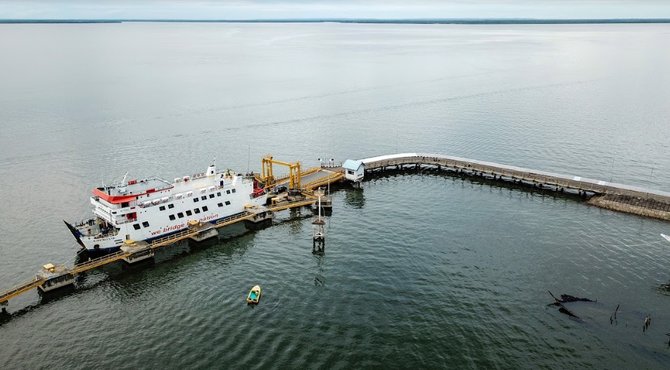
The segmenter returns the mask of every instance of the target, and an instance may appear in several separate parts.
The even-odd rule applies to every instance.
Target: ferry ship
[[[149,241],[187,229],[189,221],[211,222],[243,212],[248,205],[265,205],[268,196],[251,175],[235,174],[229,170],[217,173],[215,163],[208,167],[206,172],[174,179],[172,183],[157,177],[139,180],[124,178],[119,184],[94,188],[90,199],[95,217],[73,225],[64,221],[78,243],[93,256],[106,254],[119,250],[125,240],[140,241]]]

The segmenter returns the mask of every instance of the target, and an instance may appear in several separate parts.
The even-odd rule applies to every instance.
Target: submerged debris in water
[[[580,320],[580,318],[569,310],[563,305],[563,301],[558,299],[549,291],[547,292],[554,298],[555,302],[549,305],[554,305],[559,306],[559,312],[575,318]],[[562,295],[561,298],[562,298],[566,295]]]
[[[613,314],[613,315],[610,316],[610,324],[613,324],[618,325],[617,317],[617,313],[620,306],[619,304],[618,304]]]
[[[664,283],[666,284],[661,284],[658,288],[658,290],[665,291],[663,292],[670,293],[670,283]]]
[[[563,306],[562,305],[559,309],[559,312],[563,313],[569,316],[579,319],[580,318],[573,313]]]
[[[587,298],[583,298],[572,296],[573,295],[562,294],[561,297],[561,301],[562,303],[569,302],[583,301],[586,302],[597,302],[597,300],[594,300],[596,301]]]
[[[644,332],[646,332],[649,328],[651,323],[651,319],[650,315],[647,315],[644,320],[643,331]]]

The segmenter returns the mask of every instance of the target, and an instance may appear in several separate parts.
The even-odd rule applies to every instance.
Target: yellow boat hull
[[[257,286],[252,287],[246,299],[248,304],[258,304],[259,301],[261,296],[261,288],[259,285],[255,285]]]

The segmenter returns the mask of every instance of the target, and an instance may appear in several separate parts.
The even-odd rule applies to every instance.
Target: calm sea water
[[[204,170],[214,156],[222,168],[258,170],[264,153],[314,166],[319,158],[345,159],[408,151],[441,153],[669,190],[670,62],[668,25],[518,25],[190,24],[89,24],[81,25],[0,25],[0,192],[0,289],[28,279],[46,262],[72,263],[78,248],[61,220],[79,220],[89,215],[89,189],[129,173],[133,177],[157,175],[168,179]],[[364,184],[363,190],[343,190],[334,194],[334,215],[328,220],[326,256],[312,256],[309,214],[280,213],[276,226],[258,232],[228,231],[235,236],[209,247],[191,251],[185,244],[161,252],[154,267],[128,269],[116,265],[84,276],[79,291],[47,302],[32,292],[10,303],[11,318],[0,323],[0,357],[4,368],[211,368],[234,367],[321,368],[384,367],[521,368],[665,368],[669,367],[670,296],[657,288],[670,280],[670,247],[658,234],[670,232],[668,223],[600,210],[571,200],[434,175],[382,177]],[[574,321],[551,307],[547,290],[598,299],[597,303],[574,303],[567,306],[582,319]],[[265,288],[261,305],[247,308],[243,295],[257,282]],[[652,316],[651,330],[642,333],[643,318]],[[608,319],[620,303],[617,326]]]

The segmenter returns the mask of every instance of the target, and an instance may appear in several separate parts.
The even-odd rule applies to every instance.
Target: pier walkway
[[[571,192],[588,199],[589,204],[613,210],[666,220],[670,220],[670,193],[622,184],[525,168],[457,157],[438,154],[414,153],[402,153],[368,158],[361,160],[365,167],[366,173],[379,173],[387,170],[418,169],[433,169],[449,171],[468,176],[478,177],[551,191],[560,192]]]
[[[360,160],[366,173],[370,175],[387,171],[420,170],[431,170],[446,171],[452,174],[508,183],[546,191],[579,195],[593,205],[613,210],[670,221],[670,193],[666,192],[604,181],[476,160],[438,154],[412,153],[402,153],[368,158]],[[281,178],[266,187],[269,191],[293,184],[299,184],[289,193],[275,194],[270,206],[246,208],[244,212],[210,223],[192,225],[187,229],[171,235],[151,241],[126,244],[121,251],[75,265],[71,268],[63,268],[55,275],[41,275],[0,293],[0,305],[5,304],[11,299],[37,287],[49,289],[50,284],[72,284],[76,276],[99,267],[122,260],[130,263],[152,257],[155,250],[189,238],[198,241],[210,237],[214,229],[245,221],[257,223],[270,219],[273,212],[313,205],[318,200],[313,191],[320,187],[337,182],[345,178],[344,169],[340,167],[321,167],[298,172],[299,176]],[[284,163],[291,166],[299,169],[299,165]]]

